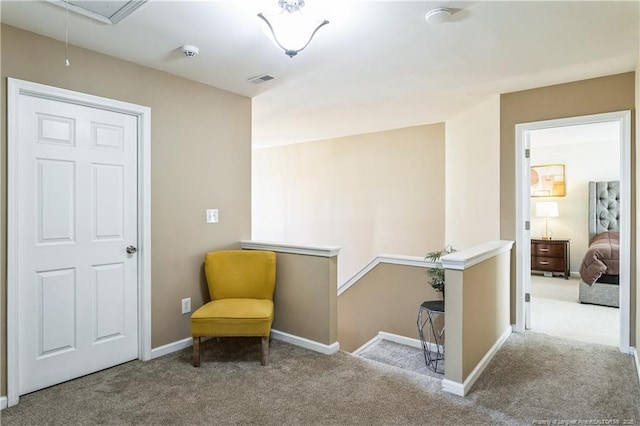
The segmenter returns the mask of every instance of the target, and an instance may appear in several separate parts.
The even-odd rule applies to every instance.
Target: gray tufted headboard
[[[619,218],[620,220],[619,197],[620,192],[619,185],[619,181],[611,181],[607,182],[589,182],[589,244],[597,234],[609,231],[619,231]]]

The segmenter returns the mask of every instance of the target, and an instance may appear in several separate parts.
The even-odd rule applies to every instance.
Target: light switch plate
[[[209,223],[218,223],[218,209],[207,209],[206,212],[206,222]]]

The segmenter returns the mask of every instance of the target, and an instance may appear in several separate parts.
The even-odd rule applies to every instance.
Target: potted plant
[[[445,271],[443,267],[439,266],[440,267],[434,267],[427,269],[425,273],[428,277],[430,283],[436,292],[442,293],[443,301],[445,297]],[[456,250],[451,247],[451,245],[448,245],[441,250],[427,253],[424,259],[433,262],[439,262],[442,256],[455,252]]]

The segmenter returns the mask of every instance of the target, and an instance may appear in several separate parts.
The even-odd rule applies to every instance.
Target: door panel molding
[[[137,118],[137,175],[138,197],[137,201],[138,249],[138,358],[142,360],[151,360],[151,214],[151,176],[150,172],[151,158],[150,152],[151,142],[151,109],[148,107],[26,81],[8,77],[7,87],[8,105],[8,159],[7,205],[8,209],[7,250],[7,390],[8,406],[16,405],[19,401],[18,353],[19,337],[19,294],[16,281],[20,263],[17,249],[20,243],[18,232],[19,203],[18,144],[18,104],[21,96],[29,96],[130,115]],[[42,130],[43,142],[52,143],[72,143],[64,140],[73,122],[49,117]],[[103,144],[105,149],[117,149],[112,141],[107,140]]]

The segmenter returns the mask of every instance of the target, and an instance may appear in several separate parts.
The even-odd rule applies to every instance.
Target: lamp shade
[[[558,202],[537,202],[536,205],[536,217],[545,217],[547,218],[552,217],[559,217]]]

